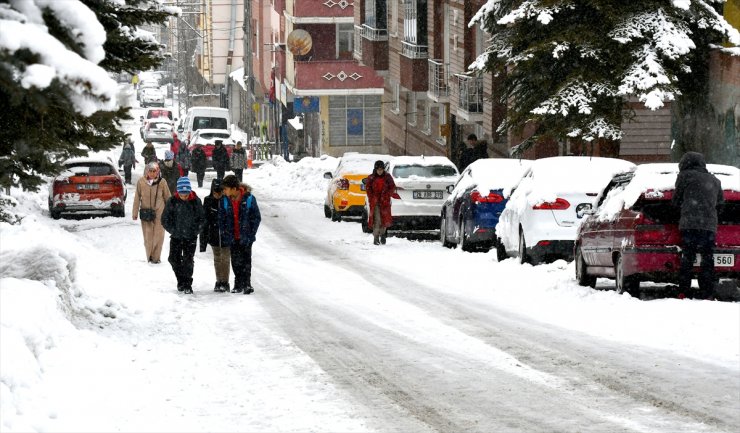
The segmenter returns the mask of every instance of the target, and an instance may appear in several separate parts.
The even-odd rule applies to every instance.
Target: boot
[[[380,243],[384,245],[386,244],[386,233],[383,233],[380,238]]]
[[[244,289],[243,293],[244,295],[248,295],[254,292],[254,290],[251,285],[249,285]]]
[[[183,293],[186,294],[193,294],[193,291],[191,287],[187,286],[185,288],[184,286]]]
[[[218,280],[215,284],[214,288],[214,292],[223,292],[223,287],[222,285],[223,283],[219,281]]]
[[[376,245],[380,245],[380,241],[378,236],[374,236],[374,239],[373,244]]]
[[[221,282],[221,292],[230,292],[230,285],[228,281],[224,281],[226,282]]]
[[[242,293],[242,288],[240,287],[233,287],[235,288],[231,289],[231,293]]]

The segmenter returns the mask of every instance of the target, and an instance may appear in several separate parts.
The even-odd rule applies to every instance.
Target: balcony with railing
[[[457,114],[459,118],[471,123],[483,122],[483,104],[484,100],[483,93],[483,77],[457,74],[459,93],[459,104],[457,108]]]
[[[291,61],[292,55],[288,54],[286,81],[292,88],[293,93],[298,96],[328,94],[345,90],[366,89],[383,89],[383,79],[370,67],[361,65],[354,60],[296,61]]]
[[[387,29],[381,28],[375,28],[363,23],[361,30],[361,39],[362,63],[378,71],[383,71],[388,70],[389,65],[388,50],[389,50]]]
[[[436,59],[428,59],[429,70],[428,71],[429,83],[428,96],[432,101],[444,103],[449,102],[449,63],[445,63],[444,60]]]
[[[429,86],[428,73],[428,45],[419,45],[403,41],[402,44],[402,50],[400,58],[400,65],[401,71],[411,71],[408,73],[402,72],[400,82],[403,87],[412,91],[419,92],[426,92]]]

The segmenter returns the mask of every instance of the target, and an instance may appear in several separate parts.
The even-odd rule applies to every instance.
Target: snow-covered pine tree
[[[70,157],[87,155],[91,151],[104,150],[123,143],[125,137],[118,122],[129,117],[127,108],[118,107],[116,99],[117,85],[107,71],[135,70],[152,66],[159,61],[159,46],[140,36],[132,26],[139,22],[162,22],[173,10],[162,10],[159,0],[68,0],[0,0],[0,99],[4,104],[0,114],[0,187],[19,186],[27,190],[37,190],[43,181],[42,177],[59,173],[61,161]],[[115,25],[121,14],[121,26]],[[145,18],[135,18],[139,12]],[[89,2],[93,10],[84,4]]]
[[[523,151],[544,137],[565,140],[569,138],[589,142],[597,139],[616,140],[621,139],[621,121],[630,114],[625,108],[626,97],[636,97],[650,109],[657,109],[688,91],[700,87],[707,76],[692,75],[692,67],[702,55],[697,51],[708,50],[708,42],[720,42],[725,38],[735,45],[740,44],[740,34],[726,22],[719,11],[725,0],[489,0],[471,20],[471,25],[480,25],[491,35],[490,46],[471,66],[473,70],[488,71],[499,77],[501,84],[494,97],[508,106],[507,115],[499,130],[521,133],[526,125],[536,125],[535,134],[519,145],[518,151]]]

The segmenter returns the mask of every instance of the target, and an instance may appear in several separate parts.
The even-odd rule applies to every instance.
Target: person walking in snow
[[[136,161],[135,154],[132,142],[129,140],[124,144],[118,162],[119,166],[122,166],[124,170],[124,178],[126,184],[131,184],[131,174],[132,168],[136,169],[135,168]]]
[[[213,166],[217,173],[217,179],[221,180],[224,178],[225,172],[229,167],[229,156],[227,151],[223,144],[223,140],[215,140],[215,147],[212,153],[212,160]]]
[[[381,160],[377,160],[374,165],[374,172],[366,179],[365,184],[370,212],[368,218],[368,226],[373,228],[373,242],[375,245],[386,244],[387,228],[392,225],[391,199],[396,192],[395,184],[390,174],[385,171],[385,163]]]
[[[179,178],[184,176],[184,173],[179,164],[174,161],[174,154],[168,149],[165,153],[165,160],[160,162],[161,177],[166,181],[170,191],[175,191],[177,182]]]
[[[699,290],[697,296],[704,299],[713,297],[715,288],[714,256],[715,242],[718,221],[717,210],[717,205],[724,201],[722,188],[720,180],[707,171],[704,157],[701,153],[693,152],[687,152],[682,158],[679,164],[679,173],[677,177],[672,203],[680,208],[679,227],[682,239],[682,250],[679,277],[679,292],[684,293],[690,293],[693,268],[697,252],[701,255],[700,271],[698,276]]]
[[[220,201],[218,213],[219,231],[223,245],[230,247],[232,269],[235,275],[235,283],[231,293],[252,294],[254,290],[251,284],[251,270],[252,246],[256,239],[256,235],[261,219],[261,215],[255,198],[251,193],[251,188],[247,185],[239,182],[235,175],[228,175],[223,179],[222,184],[224,195]]]
[[[214,179],[211,184],[210,194],[204,198],[203,203],[205,218],[205,223],[202,229],[200,239],[200,252],[205,252],[208,245],[210,244],[213,254],[216,282],[214,288],[214,292],[226,292],[230,291],[229,281],[230,277],[231,256],[230,247],[224,246],[219,230],[218,209],[219,203],[223,196],[223,191],[220,180]]]
[[[145,165],[151,162],[156,162],[157,160],[156,152],[151,141],[147,141],[144,148],[142,149],[141,154],[144,160]]]
[[[243,170],[247,168],[247,159],[246,150],[242,146],[242,142],[238,141],[235,148],[232,150],[232,154],[230,160],[231,168],[234,174],[240,182],[242,182],[243,176]]]
[[[191,166],[196,175],[198,187],[202,189],[206,169],[207,161],[207,157],[204,150],[202,145],[200,143],[196,143],[191,153]]]
[[[188,149],[187,142],[181,141],[177,138],[176,133],[173,133],[174,139],[178,150],[175,154],[175,160],[181,168],[183,173],[182,176],[187,177],[191,166],[191,155]]]
[[[171,194],[166,182],[161,180],[158,163],[151,162],[146,165],[145,175],[138,180],[136,187],[132,212],[132,218],[135,222],[140,217],[146,255],[149,263],[159,264],[164,238],[164,230],[161,224],[161,216],[167,201]]]
[[[173,139],[170,145],[170,152],[171,150],[176,157],[178,153],[180,148],[180,141],[176,132],[173,132],[172,135]]]
[[[205,220],[203,206],[200,200],[192,189],[189,178],[185,177],[180,177],[177,182],[177,193],[168,200],[162,216],[162,224],[164,228],[170,235],[170,250],[168,260],[171,265],[176,277],[178,290],[186,294],[193,294],[192,286],[194,266],[194,258],[198,238]]]

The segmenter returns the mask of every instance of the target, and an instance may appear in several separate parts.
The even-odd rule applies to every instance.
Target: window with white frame
[[[397,114],[400,112],[400,83],[396,82],[392,82],[392,94],[393,100],[392,111]]]
[[[408,124],[414,126],[417,122],[417,94],[410,90],[407,94],[406,115]]]
[[[429,133],[431,132],[431,102],[429,99],[425,99],[423,105],[424,103],[423,120],[423,126],[422,128],[424,132]]]
[[[404,16],[404,41],[411,44],[418,45],[426,45],[427,41],[427,0],[403,0]]]
[[[386,0],[365,0],[365,20],[364,24],[375,29],[387,29]]]
[[[351,58],[353,49],[354,39],[354,25],[351,23],[340,23],[336,25],[336,58],[339,59]]]

